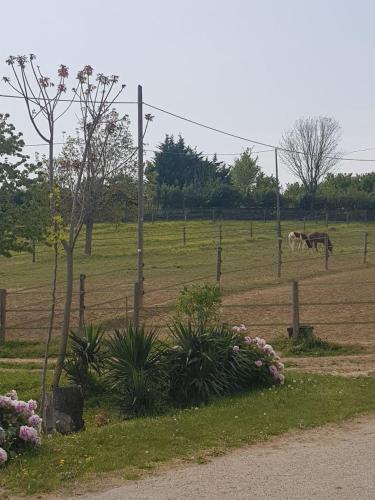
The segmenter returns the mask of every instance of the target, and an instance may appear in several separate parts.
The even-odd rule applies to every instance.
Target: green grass
[[[45,343],[41,341],[35,340],[24,341],[20,340],[7,340],[5,344],[0,347],[0,363],[2,358],[17,358],[22,359],[39,358],[43,358],[45,349]],[[57,356],[58,348],[58,340],[51,341],[50,350],[50,356],[52,357]]]
[[[343,345],[318,338],[319,337],[315,337],[304,341],[296,341],[285,338],[280,338],[272,341],[273,347],[285,357],[304,356],[319,357],[326,356],[355,355],[362,354],[366,351],[364,347],[360,345],[352,344]]]
[[[41,370],[42,368],[42,362],[30,362],[26,361],[21,363],[16,363],[9,361],[1,361],[1,358],[0,361],[0,370],[3,369],[20,369],[37,370]],[[49,360],[49,369],[53,369],[56,363],[57,362]]]
[[[267,264],[276,266],[275,222],[253,222],[253,239],[249,233],[250,222],[244,221],[218,221],[214,223],[209,221],[170,221],[172,222],[145,223],[145,271],[146,279],[168,278],[174,275],[192,277],[192,264],[198,275],[208,273],[214,275],[216,247],[218,242],[219,224],[222,224],[223,271],[237,268],[239,262],[243,257],[252,268]],[[136,265],[136,227],[134,223],[120,224],[116,230],[113,224],[102,223],[95,226],[93,242],[93,255],[89,259],[83,254],[84,238],[82,234],[78,241],[75,253],[75,271],[78,278],[78,273],[86,273],[88,277],[104,272],[113,272],[113,276],[120,276],[134,281]],[[37,255],[37,262],[32,264],[30,254],[19,254],[10,259],[1,257],[0,280],[4,288],[25,287],[33,287],[50,282],[53,255],[51,249],[41,246]],[[357,264],[361,262],[363,246],[363,233],[368,231],[370,240],[374,230],[374,223],[330,224],[329,232],[334,244],[334,254],[331,260],[332,265],[349,251],[358,252],[358,257],[352,256],[351,260]],[[282,221],[282,231],[285,238],[290,230],[303,230],[303,223],[299,221]],[[306,259],[306,254],[288,254],[286,240],[283,245],[285,251],[284,260]],[[323,223],[307,223],[306,231],[327,230]],[[62,280],[65,272],[63,251],[59,261],[59,276]],[[294,271],[294,266],[283,265],[284,277]],[[186,225],[187,245],[182,246],[182,228]],[[323,259],[319,268],[323,272]],[[336,231],[330,230],[333,225]]]
[[[75,487],[79,483],[80,493],[84,487],[82,481],[100,477],[100,474],[117,472],[122,478],[133,478],[159,464],[179,459],[201,462],[208,457],[223,453],[227,449],[265,440],[293,429],[304,429],[349,418],[362,413],[375,411],[375,379],[366,378],[346,378],[334,376],[293,374],[287,377],[285,386],[264,390],[258,390],[248,394],[219,399],[208,406],[179,411],[155,418],[142,418],[129,421],[121,421],[113,410],[109,412],[111,419],[109,426],[96,427],[92,421],[97,410],[91,407],[86,413],[86,431],[65,437],[57,435],[49,439],[45,438],[42,446],[38,451],[16,458],[1,474],[0,485],[13,493],[30,494]],[[37,375],[32,373],[26,378],[21,369],[19,374],[13,372],[5,385],[3,378],[0,382],[0,393],[4,386],[18,388],[21,397],[29,397],[34,395],[33,383],[37,382]]]
[[[325,274],[323,252],[290,252],[284,240],[283,247],[282,279],[278,281],[276,271],[275,222],[253,222],[253,239],[250,238],[250,223],[246,221],[172,221],[145,224],[145,234],[144,273],[145,277],[144,318],[148,323],[165,324],[166,318],[162,313],[172,314],[176,299],[185,282],[214,282],[216,270],[216,247],[218,242],[219,224],[222,223],[222,274],[221,285],[225,297],[258,287],[264,288],[293,279],[302,279]],[[83,233],[79,238],[74,256],[75,281],[74,286],[72,328],[77,325],[79,273],[86,273],[86,321],[103,322],[110,328],[120,326],[124,323],[126,301],[132,309],[133,284],[136,279],[136,227],[134,223],[123,223],[116,228],[110,224],[96,224],[94,232],[92,257],[86,257],[83,252]],[[44,338],[47,327],[49,310],[52,261],[51,249],[40,246],[36,264],[31,263],[29,254],[20,254],[8,259],[0,256],[0,285],[9,290],[8,300],[7,331],[8,338]],[[353,269],[363,269],[363,235],[365,231],[369,233],[369,242],[374,237],[374,223],[330,224],[329,230],[334,246],[334,254],[329,260],[329,275]],[[62,251],[59,258],[57,315],[55,335],[59,332],[62,316],[65,273],[65,259]],[[242,321],[246,303],[242,308],[223,308],[230,321]],[[285,238],[290,230],[303,230],[302,221],[282,221],[282,233]],[[328,230],[323,223],[308,222],[305,231]],[[182,228],[186,226],[187,246],[182,245]],[[367,267],[371,268],[371,253]],[[161,302],[159,310],[153,306]],[[39,287],[28,290],[22,288]]]

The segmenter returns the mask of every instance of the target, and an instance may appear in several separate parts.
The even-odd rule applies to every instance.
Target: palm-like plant
[[[84,392],[95,385],[94,382],[95,374],[100,376],[104,368],[106,354],[103,348],[103,338],[106,331],[100,326],[95,326],[91,324],[81,329],[79,334],[71,331],[69,336],[71,352],[63,366],[69,380],[74,383],[81,385]]]
[[[211,396],[224,394],[229,391],[230,378],[228,374],[229,365],[233,356],[233,347],[236,343],[236,336],[223,327],[206,330],[200,326],[195,326],[190,323],[184,324],[176,321],[170,328],[175,346],[169,350],[167,354],[171,396],[174,401],[184,405],[194,403],[207,402]]]
[[[166,397],[166,376],[163,363],[164,347],[157,341],[157,334],[155,330],[146,331],[144,327],[135,327],[131,324],[126,330],[116,330],[114,334],[108,341],[108,359],[107,363],[108,371],[107,375],[112,389],[119,400],[124,413],[129,416],[151,414],[159,410],[163,407]]]

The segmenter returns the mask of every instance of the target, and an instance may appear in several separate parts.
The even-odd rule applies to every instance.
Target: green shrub
[[[154,414],[162,411],[165,406],[168,392],[166,375],[163,362],[164,349],[157,339],[155,330],[146,331],[144,327],[137,328],[130,325],[126,330],[116,330],[113,336],[108,341],[107,378],[124,415],[129,417],[136,416]]]
[[[170,378],[170,391],[172,400],[178,404],[186,405],[194,403],[207,402],[211,396],[223,394],[228,391],[228,380],[225,373],[222,369],[223,365],[228,361],[232,339],[230,335],[216,336],[214,331],[207,331],[200,325],[196,326],[191,323],[184,324],[176,321],[170,328],[174,344],[167,352],[167,358],[168,374]]]
[[[284,379],[282,372],[283,366],[273,348],[266,343],[264,339],[245,337],[241,336],[241,327],[235,327],[238,331],[232,331],[225,327],[208,328],[176,322],[170,328],[173,341],[175,345],[167,350],[166,354],[168,374],[170,378],[170,390],[171,400],[175,403],[182,406],[192,404],[207,403],[212,396],[218,396],[246,390],[256,386],[283,383]]]
[[[221,293],[220,288],[216,285],[204,284],[206,285],[195,285],[189,288],[184,287],[180,294],[177,303],[177,315],[180,320],[186,320],[196,326],[204,327],[213,324],[218,321],[221,302]]]
[[[98,378],[103,372],[106,354],[104,348],[103,338],[105,331],[101,326],[90,325],[81,329],[79,333],[71,332],[69,336],[70,342],[70,352],[64,364],[64,370],[69,381],[82,387],[83,392],[85,396],[99,392],[100,385]]]

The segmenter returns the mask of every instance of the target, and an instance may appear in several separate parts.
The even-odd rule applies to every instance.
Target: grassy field
[[[274,222],[254,222],[250,238],[250,221],[225,221],[221,223],[222,241],[222,275],[221,284],[224,295],[222,318],[231,323],[245,323],[267,338],[285,335],[285,326],[290,323],[290,280],[300,279],[301,321],[313,324],[319,336],[334,341],[372,345],[374,336],[374,325],[359,326],[372,321],[375,274],[372,245],[375,235],[374,224],[329,224],[328,231],[334,244],[334,254],[329,260],[329,271],[324,270],[324,252],[291,252],[284,239],[290,230],[303,230],[303,223],[284,222],[281,229],[284,235],[282,277],[278,281],[275,230]],[[219,242],[220,223],[206,221],[145,223],[145,290],[143,319],[149,323],[164,326],[173,313],[176,297],[183,286],[195,283],[215,281],[216,265],[216,247]],[[136,275],[136,225],[130,223],[117,226],[99,223],[95,228],[92,258],[83,255],[83,237],[78,243],[75,256],[75,293],[73,301],[73,326],[78,323],[78,278],[80,273],[86,274],[86,322],[102,322],[110,328],[123,325],[126,316],[131,317],[133,285]],[[52,257],[51,250],[45,247],[37,247],[37,262],[33,264],[29,254],[16,255],[10,259],[0,258],[0,287],[8,289],[7,337],[11,339],[43,339],[47,324]],[[59,258],[59,275],[57,331],[61,322],[64,286],[64,257]],[[368,264],[363,264],[363,232],[369,232]],[[306,231],[327,230],[324,224],[310,222]],[[186,230],[186,246],[183,245],[183,226]]]
[[[85,416],[86,428],[83,432],[64,437],[56,435],[51,438],[45,438],[39,451],[18,457],[6,468],[0,472],[0,496],[5,499],[8,493],[30,494],[69,489],[81,492],[103,486],[107,473],[115,474],[120,479],[132,479],[161,464],[178,460],[202,462],[231,448],[266,440],[289,430],[310,428],[330,422],[337,422],[367,412],[375,411],[375,379],[365,378],[348,378],[318,375],[287,374],[286,385],[255,391],[247,394],[220,399],[207,406],[172,412],[156,418],[143,418],[127,421],[121,420],[109,401],[103,408],[88,407]],[[21,398],[37,397],[40,374],[20,369],[7,372],[7,378],[0,377],[0,393],[12,387],[17,389]],[[100,427],[95,426],[95,415],[104,410],[110,419],[110,424]]]

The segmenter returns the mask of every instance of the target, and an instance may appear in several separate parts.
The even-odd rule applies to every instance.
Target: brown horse
[[[315,248],[316,251],[318,251],[318,244],[320,243],[324,245],[324,247],[327,241],[327,247],[329,252],[332,254],[333,250],[333,246],[331,241],[327,233],[323,233],[315,232],[313,233],[309,233],[308,235],[308,239],[311,245],[311,248]]]

